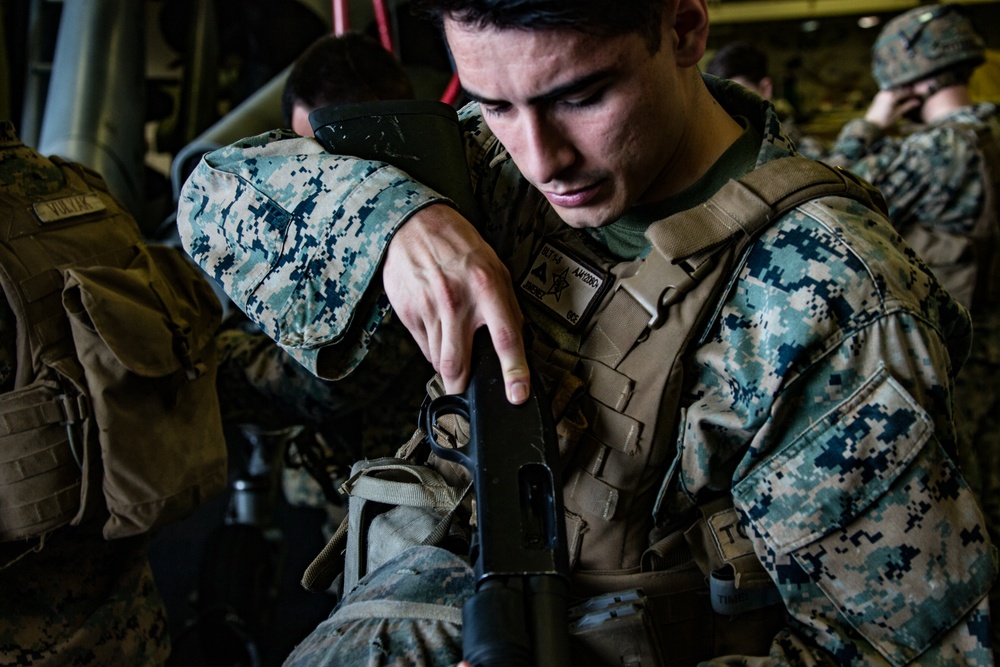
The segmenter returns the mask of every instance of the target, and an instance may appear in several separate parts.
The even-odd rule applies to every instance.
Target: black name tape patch
[[[573,329],[583,325],[601,298],[610,279],[607,274],[586,263],[577,256],[553,241],[547,239],[533,260],[531,266],[520,282],[519,288]]]

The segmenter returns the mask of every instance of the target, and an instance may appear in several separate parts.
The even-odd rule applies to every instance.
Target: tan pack
[[[0,195],[0,284],[17,321],[17,369],[14,390],[0,396],[0,542],[38,536],[68,523],[76,524],[91,516],[107,515],[103,533],[108,539],[133,535],[184,516],[225,486],[226,454],[215,384],[214,334],[221,320],[221,307],[203,275],[174,248],[145,246],[135,221],[110,196],[102,179],[90,170],[53,157],[66,179],[66,187],[42,201],[10,194]]]

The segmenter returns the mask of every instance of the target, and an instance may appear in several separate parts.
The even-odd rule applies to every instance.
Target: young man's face
[[[575,227],[595,227],[611,223],[635,203],[655,201],[674,192],[675,167],[688,147],[684,145],[690,105],[690,86],[681,81],[670,33],[666,32],[659,52],[652,54],[641,34],[602,38],[569,30],[501,30],[472,27],[445,20],[446,35],[464,88],[481,104],[486,121],[526,178],[541,191],[564,221]]]

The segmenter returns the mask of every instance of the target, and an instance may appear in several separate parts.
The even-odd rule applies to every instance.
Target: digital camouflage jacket
[[[1000,368],[1000,210],[1000,107],[984,103],[958,109],[904,136],[887,136],[878,128],[862,119],[852,121],[843,128],[829,161],[845,166],[880,188],[890,204],[890,222],[912,246],[949,291],[970,309],[974,328],[973,345],[969,357],[957,379],[955,395],[960,465],[986,515],[986,524],[995,543],[1000,535],[1000,390],[995,380]],[[993,618],[993,644],[1000,647],[1000,624]],[[991,594],[994,608],[1000,601],[1000,590]]]
[[[662,434],[672,452],[665,474],[660,509],[666,515],[688,513],[703,496],[729,488],[759,558],[780,591],[789,615],[789,625],[773,639],[770,656],[772,664],[813,664],[832,659],[839,664],[992,664],[984,639],[989,619],[985,594],[995,575],[995,558],[976,503],[953,462],[952,379],[968,352],[969,318],[878,214],[850,200],[833,197],[807,203],[774,221],[743,258],[718,309],[686,359],[683,413],[676,433]],[[317,374],[336,378],[354,370],[366,355],[379,353],[373,339],[389,309],[380,290],[378,267],[393,233],[413,212],[442,197],[385,164],[326,154],[316,142],[274,131],[207,154],[182,191],[178,220],[185,248],[264,330]],[[472,105],[462,111],[469,164],[484,221],[480,229],[515,277],[524,275],[545,233],[562,225],[540,194],[527,184]],[[731,115],[749,118],[763,136],[758,165],[793,153],[770,105],[710,81],[711,91]],[[746,664],[731,655],[716,664]]]

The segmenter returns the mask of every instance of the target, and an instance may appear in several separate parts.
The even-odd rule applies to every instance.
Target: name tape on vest
[[[754,553],[752,542],[746,534],[744,527],[740,524],[738,512],[734,509],[730,508],[714,514],[707,519],[720,555],[727,561],[732,561],[739,557]]]
[[[69,218],[105,211],[107,207],[98,195],[94,193],[81,194],[69,196],[33,204],[35,214],[42,223],[50,223]]]
[[[519,285],[521,290],[563,321],[572,329],[584,324],[591,311],[598,304],[609,281],[608,275],[585,263],[555,242],[545,241]]]

